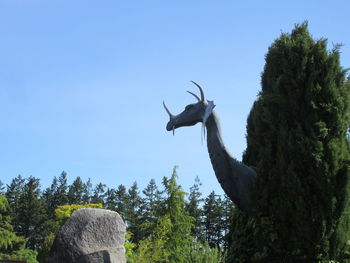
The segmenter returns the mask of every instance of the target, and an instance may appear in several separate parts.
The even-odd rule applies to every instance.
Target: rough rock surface
[[[126,263],[124,244],[125,239],[124,237],[126,229],[124,223],[118,213],[109,210],[93,208],[83,208],[75,211],[62,227],[55,240],[49,256],[49,263]]]

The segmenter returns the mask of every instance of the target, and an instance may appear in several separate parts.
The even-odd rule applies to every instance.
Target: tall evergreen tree
[[[148,262],[172,262],[176,263],[195,262],[190,260],[191,254],[191,247],[195,244],[192,236],[191,235],[192,217],[188,216],[185,211],[185,194],[177,183],[176,180],[176,168],[174,168],[171,178],[164,178],[163,182],[166,196],[165,199],[164,214],[158,218],[153,234],[141,241],[137,251],[135,262],[145,263]]]
[[[115,211],[119,213],[125,221],[126,215],[127,199],[128,199],[126,187],[122,184],[118,186],[118,187],[116,190],[116,206]]]
[[[165,216],[168,217],[172,225],[170,233],[168,236],[166,247],[169,249],[171,261],[174,262],[187,262],[184,260],[186,251],[190,246],[194,238],[191,235],[191,229],[193,222],[193,218],[187,215],[185,211],[185,204],[186,206],[185,197],[186,193],[182,191],[181,186],[177,184],[177,172],[175,167],[172,174],[171,178],[168,180],[164,180],[165,191],[166,195],[166,211]]]
[[[142,214],[140,214],[142,223],[140,227],[141,229],[141,239],[143,239],[150,235],[154,230],[157,220],[161,214],[163,210],[161,206],[162,199],[161,197],[161,193],[158,188],[154,179],[151,179],[146,188],[142,192],[144,196],[141,201],[141,208]]]
[[[5,196],[1,195],[0,196],[0,253],[9,253],[12,251],[24,246],[25,242],[25,238],[18,237],[13,231],[13,226],[12,228],[9,212],[9,205]]]
[[[188,203],[186,205],[186,211],[190,216],[194,218],[194,220],[192,228],[192,234],[197,240],[202,242],[205,240],[204,237],[203,233],[204,231],[202,221],[202,215],[203,213],[201,207],[201,203],[203,202],[203,198],[201,198],[202,194],[199,188],[202,184],[200,181],[198,176],[196,176],[194,184],[190,187],[190,191],[188,199]]]
[[[86,204],[91,203],[92,189],[92,183],[90,177],[86,183],[84,183],[83,198],[83,200],[82,200],[84,204]]]
[[[19,175],[13,179],[12,180],[10,184],[11,185],[7,185],[7,189],[5,195],[6,198],[9,204],[10,211],[10,215],[12,219],[12,222],[15,226],[18,221],[19,221],[18,216],[19,216],[18,211],[21,209],[19,208],[20,202],[20,197],[23,191],[23,190],[25,183],[25,179],[20,175]]]
[[[222,203],[221,197],[216,194],[213,190],[206,199],[203,208],[203,215],[204,213],[203,222],[204,228],[205,240],[209,245],[209,246],[213,248],[215,247],[220,248],[223,241],[223,228],[224,226],[222,221],[224,213]]]
[[[221,232],[222,238],[222,250],[226,251],[228,249],[229,245],[230,235],[229,237],[230,231],[230,230],[234,213],[236,213],[238,208],[235,207],[233,202],[231,201],[227,195],[224,195],[223,199],[222,200],[222,206],[221,204],[222,210],[222,216],[220,224],[221,226],[222,234]]]
[[[68,200],[67,193],[68,189],[67,178],[67,173],[64,171],[63,170],[58,179],[58,184],[56,193],[54,194],[55,198],[56,201],[58,205],[63,205],[68,204]]]
[[[230,262],[316,262],[340,256],[341,250],[334,250],[334,240],[345,243],[349,238],[349,228],[343,229],[346,233],[345,237],[341,237],[338,228],[344,217],[350,215],[343,213],[349,198],[347,187],[349,164],[349,149],[346,135],[349,124],[349,86],[345,81],[345,71],[339,64],[339,47],[327,52],[327,41],[323,39],[315,41],[310,35],[306,23],[295,27],[291,34],[283,34],[271,46],[266,57],[266,62],[262,78],[262,90],[248,117],[247,136],[247,149],[242,160],[257,169],[258,177],[253,197],[256,217],[250,219],[238,213],[234,220]]]
[[[2,196],[5,192],[5,187],[2,181],[0,179],[0,193]]]
[[[19,237],[13,232],[13,228],[11,224],[11,218],[9,215],[9,205],[7,200],[4,195],[0,195],[0,258],[1,262],[9,262],[6,260],[14,260],[12,259],[20,260],[24,260],[29,263],[37,263],[36,259],[37,253],[32,250],[24,249],[26,241],[25,237]]]
[[[126,204],[124,218],[129,231],[132,233],[132,242],[137,243],[141,240],[142,236],[142,234],[139,227],[140,227],[141,223],[141,213],[140,208],[142,201],[141,196],[140,198],[138,187],[136,182],[134,182],[132,186],[130,188],[127,193],[126,200]]]
[[[100,183],[96,185],[94,191],[93,190],[93,195],[91,201],[93,203],[99,203],[104,204],[104,199],[106,194],[105,191],[106,185],[101,183]]]
[[[53,179],[51,186],[44,190],[43,195],[42,194],[44,201],[45,199],[47,214],[52,218],[53,218],[54,210],[59,204],[57,202],[55,194],[57,191],[58,185],[58,181],[56,175]]]
[[[69,188],[67,195],[69,205],[70,204],[83,204],[84,188],[84,184],[80,177],[78,176],[69,187],[68,190]]]
[[[10,184],[11,185],[7,185],[6,195],[5,193],[5,195],[8,201],[9,205],[12,211],[18,207],[19,199],[20,196],[23,191],[23,188],[25,183],[25,179],[20,175],[19,175],[13,179]]]
[[[20,235],[28,238],[27,246],[32,249],[35,249],[41,240],[42,240],[43,224],[47,218],[44,200],[41,197],[40,183],[39,179],[31,176],[27,179],[19,198],[19,202],[17,210],[15,211],[17,216],[14,223],[15,231]]]
[[[115,211],[117,206],[117,195],[116,190],[112,188],[108,188],[105,194],[105,199],[104,206],[106,209],[113,210]]]

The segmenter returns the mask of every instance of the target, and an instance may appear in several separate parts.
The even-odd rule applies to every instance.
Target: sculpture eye
[[[189,105],[185,107],[186,112],[187,111],[190,110],[195,106],[191,105]]]

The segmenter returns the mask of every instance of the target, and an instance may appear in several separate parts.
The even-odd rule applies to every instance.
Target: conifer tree
[[[83,204],[84,188],[84,184],[81,178],[78,176],[69,187],[68,190],[69,188],[67,195],[69,205],[70,204]]]
[[[56,199],[56,197],[55,193],[57,193],[58,181],[56,176],[54,176],[51,186],[46,189],[44,191],[42,196],[45,201],[46,205],[47,213],[52,219],[53,217],[54,209],[59,205]]]
[[[205,236],[205,240],[212,248],[216,247],[220,249],[221,245],[223,241],[223,229],[224,225],[222,224],[223,214],[223,210],[221,197],[216,194],[213,190],[206,199],[203,208],[203,214],[205,215],[203,219],[204,232]]]
[[[127,193],[125,185],[120,184],[116,190],[116,206],[115,211],[119,213],[125,221],[126,214],[127,198]]]
[[[182,191],[181,186],[177,184],[176,180],[177,178],[176,166],[173,170],[172,176],[168,180],[164,180],[165,191],[166,195],[166,201],[165,199],[166,207],[165,214],[169,219],[171,223],[171,230],[166,245],[170,252],[170,257],[173,262],[182,262],[186,252],[186,248],[189,248],[193,240],[191,233],[191,229],[193,222],[193,218],[187,215],[185,211],[185,197],[186,193]]]
[[[141,239],[143,239],[148,236],[153,232],[157,219],[161,213],[161,201],[162,203],[161,197],[161,193],[158,188],[154,179],[151,179],[147,186],[142,192],[144,196],[141,201],[141,220],[142,224],[140,228],[142,232]]]
[[[229,197],[225,194],[222,200],[222,216],[220,224],[222,229],[222,234],[221,232],[222,240],[222,250],[226,251],[228,249],[230,237],[229,238],[231,223],[232,225],[232,219],[235,212],[237,212],[237,208],[235,207],[233,202],[229,199]]]
[[[247,149],[242,160],[257,169],[258,178],[253,196],[255,207],[255,218],[250,218],[238,213],[233,220],[232,242],[229,262],[315,262],[341,257],[340,247],[344,247],[345,240],[349,239],[349,225],[341,223],[348,220],[349,214],[344,213],[349,198],[347,186],[349,167],[349,148],[346,134],[349,126],[349,86],[345,81],[345,71],[340,65],[339,58],[340,54],[338,45],[331,51],[327,51],[327,39],[315,40],[309,35],[307,23],[295,26],[291,34],[283,34],[271,45],[266,56],[266,62],[261,82],[262,90],[249,115],[247,129]],[[339,228],[342,224],[345,237],[340,237]],[[335,240],[343,246],[334,246]]]
[[[0,196],[0,253],[9,253],[12,251],[24,246],[25,242],[25,238],[18,237],[13,231],[13,227],[12,227],[8,210],[9,210],[9,205],[5,196],[1,195]]]
[[[9,204],[4,195],[0,195],[0,258],[1,262],[7,262],[14,259],[19,260],[24,260],[29,263],[37,263],[36,259],[37,253],[32,250],[25,249],[26,239],[23,237],[18,236],[13,232],[13,228],[11,224],[11,218],[9,215]]]
[[[5,191],[5,187],[2,181],[0,179],[0,194],[3,195]]]
[[[115,211],[117,204],[117,197],[116,190],[112,188],[108,188],[105,194],[105,197],[104,208]]]
[[[198,176],[196,176],[194,184],[190,187],[190,191],[188,199],[188,203],[186,205],[186,210],[188,214],[189,215],[194,218],[194,220],[192,228],[192,234],[198,241],[203,242],[204,242],[204,237],[203,233],[204,231],[202,221],[202,214],[201,203],[203,202],[203,198],[201,198],[202,194],[199,188],[202,184],[199,179]]]
[[[63,205],[68,204],[68,200],[67,193],[68,189],[67,178],[67,173],[64,171],[63,170],[58,179],[58,184],[56,193],[54,194],[55,196],[56,201],[58,205]]]
[[[83,204],[86,204],[91,203],[92,189],[92,183],[90,177],[86,183],[84,183],[83,197],[82,200]]]
[[[14,223],[15,231],[20,235],[28,238],[27,248],[36,249],[38,244],[42,238],[43,224],[47,218],[44,200],[41,197],[40,183],[39,179],[31,176],[27,179],[19,198],[19,203],[16,212],[17,217]]]
[[[129,231],[132,233],[132,241],[133,243],[137,243],[141,240],[142,236],[142,234],[139,227],[141,224],[141,218],[140,214],[141,214],[140,208],[142,200],[139,194],[138,186],[136,182],[135,181],[128,191],[126,196],[125,217],[124,219]]]
[[[9,204],[11,217],[13,222],[16,222],[17,218],[16,210],[17,211],[18,211],[19,201],[20,196],[23,191],[25,180],[21,175],[19,175],[13,179],[12,180],[10,184],[11,185],[7,185],[7,189],[5,195]]]
[[[154,263],[169,262],[179,263],[190,262],[191,246],[194,240],[191,235],[192,217],[186,215],[184,193],[176,181],[176,168],[174,168],[171,178],[164,178],[163,182],[166,196],[164,202],[164,214],[158,218],[154,228],[154,232],[145,239],[141,241],[135,256],[134,262],[146,263],[150,262]]]
[[[105,191],[106,185],[100,182],[100,183],[96,185],[94,191],[93,190],[93,195],[91,199],[91,202],[94,203],[100,203],[104,204],[104,199],[106,195]]]

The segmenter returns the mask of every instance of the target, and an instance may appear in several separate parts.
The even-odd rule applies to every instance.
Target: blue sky
[[[70,182],[79,175],[85,181],[90,177],[94,184],[102,182],[113,188],[122,183],[128,187],[136,180],[142,190],[153,177],[160,186],[162,176],[170,176],[173,166],[178,165],[179,182],[187,191],[197,175],[203,183],[201,190],[206,194],[213,190],[222,193],[211,166],[205,144],[201,144],[200,125],[176,130],[175,137],[164,129],[169,118],[162,107],[163,98],[172,112],[176,114],[194,99],[185,90],[197,91],[190,80],[196,81],[203,86],[207,98],[215,102],[217,112],[220,116],[224,139],[230,152],[239,160],[245,148],[246,118],[260,88],[260,75],[264,66],[264,57],[270,44],[283,32],[290,32],[296,23],[309,21],[309,29],[314,38],[328,38],[330,48],[337,43],[343,43],[341,62],[344,67],[350,67],[350,1],[299,1],[134,1],[0,0],[0,180],[7,184],[18,174],[27,177],[31,175],[40,178],[43,187],[49,186],[53,177],[66,170]]]

